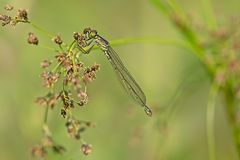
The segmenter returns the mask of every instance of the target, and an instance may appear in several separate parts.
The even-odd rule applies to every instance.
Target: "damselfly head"
[[[91,32],[91,28],[87,27],[89,28],[85,28],[83,31],[83,34],[89,34]]]
[[[97,36],[97,31],[90,28],[86,28],[83,30],[83,34],[87,36],[87,37],[91,39],[94,38],[95,38],[96,34]]]

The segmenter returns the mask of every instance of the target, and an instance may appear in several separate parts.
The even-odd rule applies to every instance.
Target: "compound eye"
[[[85,28],[83,32],[85,34],[89,34],[91,32],[91,28]]]
[[[97,35],[97,31],[96,30],[92,30],[90,33],[89,37],[92,38],[93,38]]]

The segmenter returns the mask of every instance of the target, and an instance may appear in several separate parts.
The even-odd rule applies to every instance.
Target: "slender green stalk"
[[[122,45],[134,43],[148,43],[153,44],[170,45],[179,46],[187,48],[187,43],[185,43],[185,42],[181,40],[167,39],[162,38],[158,37],[134,37],[130,38],[125,38],[114,40],[111,41],[111,45],[116,45],[114,46],[121,45]]]
[[[240,130],[240,126],[236,119],[236,109],[237,107],[235,103],[235,99],[233,94],[233,90],[231,89],[231,85],[229,82],[226,87],[224,89],[226,110],[229,124],[232,130],[232,134],[234,139],[235,146],[237,150],[238,154],[238,158],[240,158],[240,134],[239,136]]]
[[[48,113],[49,107],[50,106],[46,106],[44,117],[44,124],[47,124]]]
[[[206,122],[207,136],[208,146],[209,156],[209,160],[214,160],[216,159],[216,155],[215,150],[216,149],[215,144],[215,127],[214,123],[215,115],[215,110],[216,100],[219,89],[219,85],[214,82],[213,83],[210,90],[209,95],[207,107]]]
[[[75,49],[76,41],[73,41],[70,46],[68,52],[68,57],[70,54],[74,54],[73,51],[74,47]],[[76,68],[75,55],[72,55],[71,57],[73,65],[73,67],[74,75],[77,71],[76,72],[77,69]]]
[[[32,27],[41,32],[48,36],[48,37],[52,38],[55,36],[53,35],[49,32],[45,30],[37,25],[30,21],[27,22],[32,25]]]

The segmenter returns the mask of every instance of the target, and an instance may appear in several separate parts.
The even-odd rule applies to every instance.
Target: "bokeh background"
[[[85,140],[93,145],[93,153],[86,157],[80,152],[80,142],[71,139],[67,136],[64,124],[65,120],[60,116],[59,106],[49,113],[49,125],[55,140],[66,146],[67,152],[63,156],[50,154],[48,159],[69,160],[81,159],[90,160],[96,159],[101,160],[201,160],[208,159],[208,154],[206,132],[206,106],[208,97],[210,82],[200,62],[191,54],[187,51],[172,45],[165,45],[138,43],[122,45],[114,47],[132,74],[144,90],[147,97],[147,101],[154,111],[152,118],[147,117],[141,108],[130,99],[121,87],[114,72],[104,55],[98,49],[91,54],[81,58],[88,66],[96,62],[102,65],[96,80],[89,87],[90,101],[85,109],[74,110],[80,119],[93,121],[98,125],[94,128],[87,130],[84,136]],[[30,155],[31,147],[40,141],[42,134],[41,128],[43,121],[44,109],[34,103],[36,97],[43,95],[48,91],[41,86],[40,72],[40,62],[45,59],[50,59],[54,58],[54,53],[44,48],[27,45],[27,33],[33,31],[38,35],[41,44],[51,47],[56,47],[47,36],[37,32],[29,25],[21,24],[14,27],[0,27],[0,159],[9,160],[21,160],[32,159]],[[60,34],[66,42],[71,42],[73,31],[81,31],[86,27],[96,28],[100,34],[110,41],[122,38],[152,36],[169,39],[182,39],[166,17],[156,10],[154,6],[146,0],[70,0],[66,1],[60,0],[0,0],[0,12],[4,12],[3,5],[12,4],[16,8],[29,8],[29,16],[32,21],[54,34]],[[215,130],[217,160],[236,160],[237,156],[224,110],[220,102],[216,107]],[[240,6],[240,0],[213,0],[214,11],[220,23],[224,23],[230,16],[239,16]],[[201,9],[202,1],[178,0],[188,13],[194,17],[194,21],[202,24],[204,17]]]

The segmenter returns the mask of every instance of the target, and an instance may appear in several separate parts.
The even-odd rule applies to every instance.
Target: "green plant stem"
[[[239,125],[236,119],[236,106],[234,97],[233,92],[231,88],[231,84],[229,82],[224,90],[225,95],[225,102],[227,115],[230,127],[231,127],[232,133],[234,140],[235,146],[237,150],[238,154],[238,158],[240,158],[240,134],[239,136],[240,130]]]
[[[189,49],[189,48],[188,44],[181,40],[166,39],[158,37],[131,37],[133,38],[129,37],[131,38],[124,38],[110,41],[110,43],[112,46],[116,46],[129,44],[142,43],[154,44],[167,45],[172,45],[180,47],[187,49]]]
[[[48,113],[49,107],[50,106],[46,106],[44,117],[44,124],[47,124]]]
[[[68,54],[69,57],[71,53],[72,54],[71,58],[73,65],[73,71],[75,75],[77,72],[75,58],[75,54],[74,56],[73,49],[74,49],[77,42],[74,40],[69,47]]]
[[[53,35],[49,32],[45,30],[37,25],[30,21],[27,22],[34,28],[40,32],[44,33],[46,35],[51,38],[52,38],[55,36]]]
[[[214,82],[213,83],[210,90],[209,95],[207,106],[206,122],[207,136],[208,146],[209,156],[209,160],[214,160],[216,159],[215,150],[215,131],[214,133],[215,127],[214,123],[215,115],[215,108],[217,95],[219,90],[219,86]]]

